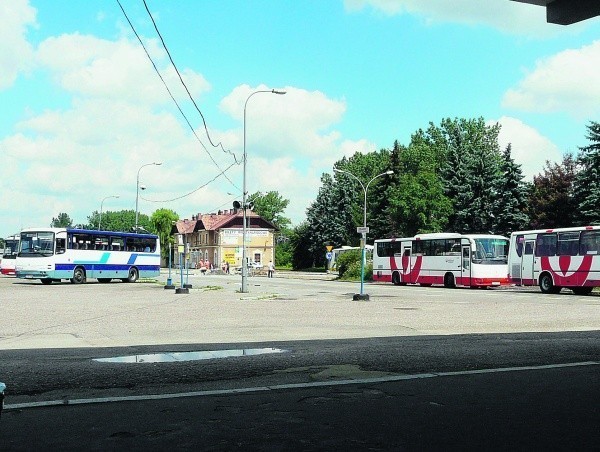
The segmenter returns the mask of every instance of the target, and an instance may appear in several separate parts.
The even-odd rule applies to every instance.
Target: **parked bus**
[[[66,278],[76,284],[86,283],[87,278],[94,278],[103,283],[109,282],[113,279],[120,279],[124,282],[134,282],[140,278],[149,278],[158,276],[160,272],[160,243],[157,235],[64,228],[37,228],[23,230],[20,235],[20,244],[16,262],[16,277],[28,279],[40,279],[43,284],[49,284]]]
[[[456,233],[433,233],[431,234],[421,234],[408,238],[376,240],[373,261],[373,280],[380,282],[391,282],[396,285],[419,284],[423,286],[442,285],[447,288],[462,287],[484,287],[508,285],[508,256],[509,238],[497,235],[484,235],[480,234],[464,235]]]
[[[0,262],[0,273],[4,275],[15,275],[16,258],[19,244],[19,235],[17,234],[5,238],[4,243],[4,248]]]
[[[590,293],[594,287],[600,286],[600,226],[588,226],[586,227],[576,227],[512,232],[511,237],[511,247],[509,257],[509,278],[512,283],[523,286],[534,286],[538,285],[543,293],[559,293],[562,288],[570,288],[575,294],[585,295]]]

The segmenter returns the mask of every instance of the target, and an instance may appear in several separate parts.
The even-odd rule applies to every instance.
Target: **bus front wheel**
[[[133,267],[129,269],[128,276],[124,281],[125,282],[127,282],[132,283],[137,281],[139,277],[139,273],[137,269],[138,268]]]
[[[551,275],[547,273],[545,273],[540,276],[539,283],[540,289],[542,293],[549,294],[556,294],[560,292],[561,288],[554,285]]]
[[[73,277],[71,278],[71,282],[74,284],[82,284],[86,282],[86,277],[85,270],[81,267],[76,267],[73,273]]]

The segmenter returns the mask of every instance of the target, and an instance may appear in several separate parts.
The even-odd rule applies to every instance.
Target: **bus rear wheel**
[[[454,275],[451,273],[446,273],[444,277],[444,287],[449,288],[454,288],[456,287]]]
[[[392,275],[392,283],[395,285],[400,285],[400,276],[398,272],[394,272]]]
[[[86,276],[84,268],[80,267],[76,267],[73,273],[73,276],[70,281],[74,284],[82,284],[86,282]]]
[[[560,292],[561,288],[554,285],[551,275],[547,273],[545,273],[540,276],[539,283],[540,289],[542,293],[549,294],[556,294]]]
[[[126,282],[133,283],[137,281],[139,277],[139,273],[137,268],[133,267],[132,266],[129,270],[127,278],[122,281]]]

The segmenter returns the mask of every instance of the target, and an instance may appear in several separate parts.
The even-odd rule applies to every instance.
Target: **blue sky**
[[[145,0],[179,70],[206,119],[213,141],[221,141],[230,154],[210,146],[200,119],[173,70],[141,0],[120,0],[125,10],[200,139],[195,138],[150,63],[115,0],[15,0],[0,3],[3,39],[0,43],[0,154],[2,158],[0,236],[8,236],[24,227],[47,226],[59,212],[66,212],[79,224],[102,205],[104,210],[135,209],[137,171],[145,164],[159,160],[163,165],[142,168],[139,182],[148,188],[140,194],[139,211],[150,215],[156,208],[172,208],[183,218],[227,208],[240,197],[242,183],[242,157],[244,103],[253,91],[274,88],[287,90],[283,97],[261,92],[247,103],[248,192],[276,190],[291,201],[287,214],[297,224],[320,187],[320,174],[332,171],[332,164],[344,156],[391,147],[395,139],[407,145],[413,132],[445,117],[479,117],[502,124],[501,144],[513,143],[513,154],[529,178],[541,171],[546,158],[555,161],[585,144],[586,123],[597,119],[600,108],[600,18],[565,27],[545,23],[545,8],[502,0],[329,0],[325,1],[225,0]],[[216,177],[227,167],[227,177]]]

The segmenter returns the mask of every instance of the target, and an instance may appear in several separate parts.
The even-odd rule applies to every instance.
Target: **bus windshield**
[[[21,235],[18,257],[27,257],[50,256],[54,253],[54,232],[23,232]]]
[[[494,264],[507,264],[508,258],[509,241],[507,239],[495,238],[478,238],[474,240],[475,242],[475,251],[473,255],[473,263],[496,265]]]
[[[16,255],[18,248],[19,241],[14,239],[6,239],[5,242],[2,258],[8,259],[12,259],[16,258]]]

